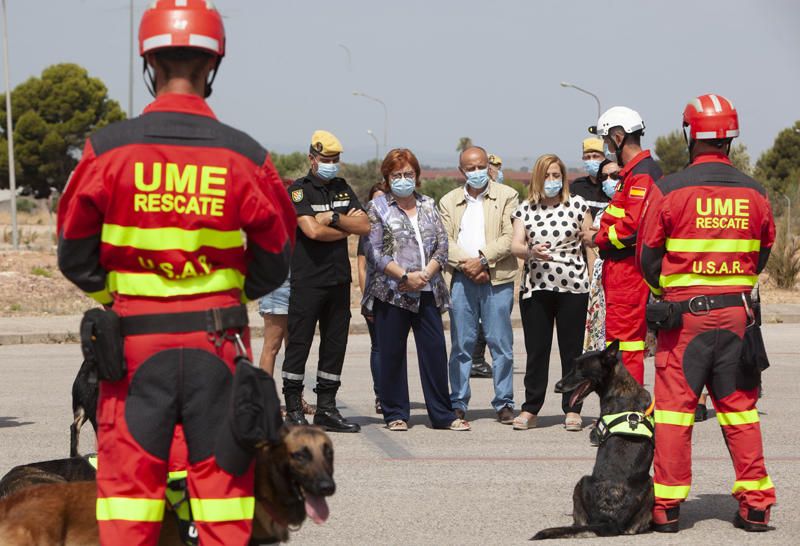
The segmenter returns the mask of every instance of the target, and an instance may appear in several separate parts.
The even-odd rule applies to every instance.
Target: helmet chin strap
[[[156,79],[155,70],[147,64],[147,60],[143,57],[143,77],[145,85],[151,96],[156,97]],[[212,93],[212,85],[218,72],[221,61],[221,57],[217,57],[215,65],[211,73],[204,86],[204,98],[208,98]]]
[[[615,154],[617,162],[620,166],[624,166],[623,153],[623,149],[626,141],[628,137],[628,133],[626,131],[622,140],[618,146],[615,141],[616,152]],[[613,136],[612,139],[613,142]]]

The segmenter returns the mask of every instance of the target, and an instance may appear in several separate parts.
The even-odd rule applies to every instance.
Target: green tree
[[[687,145],[681,132],[676,130],[667,135],[658,137],[655,142],[655,153],[657,157],[657,161],[662,170],[664,175],[671,174],[685,168],[689,160]]]
[[[382,182],[382,178],[380,172],[380,162],[374,158],[364,163],[359,164],[349,163],[343,163],[340,172],[339,176],[343,177],[354,190],[361,200],[365,203],[370,188],[377,183]]]
[[[752,174],[752,169],[750,157],[745,144],[740,142],[732,145],[730,152],[729,157],[734,167],[748,175]]]
[[[456,150],[460,153],[469,148],[474,145],[473,144],[471,138],[467,137],[461,137],[457,146]]]
[[[777,136],[772,147],[761,155],[756,164],[755,175],[768,189],[785,194],[794,191],[800,182],[800,121],[796,121],[792,127],[782,130]]]
[[[275,166],[282,178],[289,179],[296,179],[305,175],[309,168],[308,155],[301,152],[294,152],[287,154],[280,154],[271,152],[270,155]]]
[[[64,63],[50,66],[43,71],[41,77],[33,77],[19,85],[12,91],[12,105],[15,125],[14,135],[17,184],[28,185],[38,190],[44,190],[50,185],[62,190],[79,157],[86,138],[94,131],[111,123],[126,118],[118,102],[109,98],[106,86],[100,79],[89,77],[87,70],[75,64]],[[0,103],[0,187],[8,188],[8,163],[5,96],[1,95]]]

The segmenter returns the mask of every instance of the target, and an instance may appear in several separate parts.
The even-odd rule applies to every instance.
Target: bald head
[[[482,169],[488,167],[488,154],[484,148],[477,146],[472,146],[462,151],[459,157],[459,165],[464,171],[472,170],[465,167],[468,165],[473,167],[477,166]]]

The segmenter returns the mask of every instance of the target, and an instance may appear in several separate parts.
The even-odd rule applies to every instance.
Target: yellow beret
[[[502,165],[502,159],[498,156],[494,154],[490,154],[488,157],[488,162],[493,165],[499,166]]]
[[[591,151],[595,151],[600,153],[604,153],[604,149],[603,140],[599,138],[595,137],[590,137],[583,140],[583,154]]]
[[[340,141],[330,132],[323,130],[317,130],[312,134],[310,149],[312,153],[324,156],[334,156],[344,152]]]

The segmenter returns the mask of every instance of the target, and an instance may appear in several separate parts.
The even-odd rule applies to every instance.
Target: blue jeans
[[[513,395],[513,332],[511,322],[511,316],[514,294],[514,283],[510,282],[494,286],[490,283],[477,284],[468,279],[463,273],[454,272],[451,290],[452,307],[450,311],[451,353],[449,361],[449,374],[451,390],[451,399],[453,407],[466,411],[471,397],[469,381],[473,353],[478,335],[479,320],[483,328],[485,336],[492,358],[493,376],[495,395],[492,401],[493,408],[499,412],[505,405],[514,408]]]

